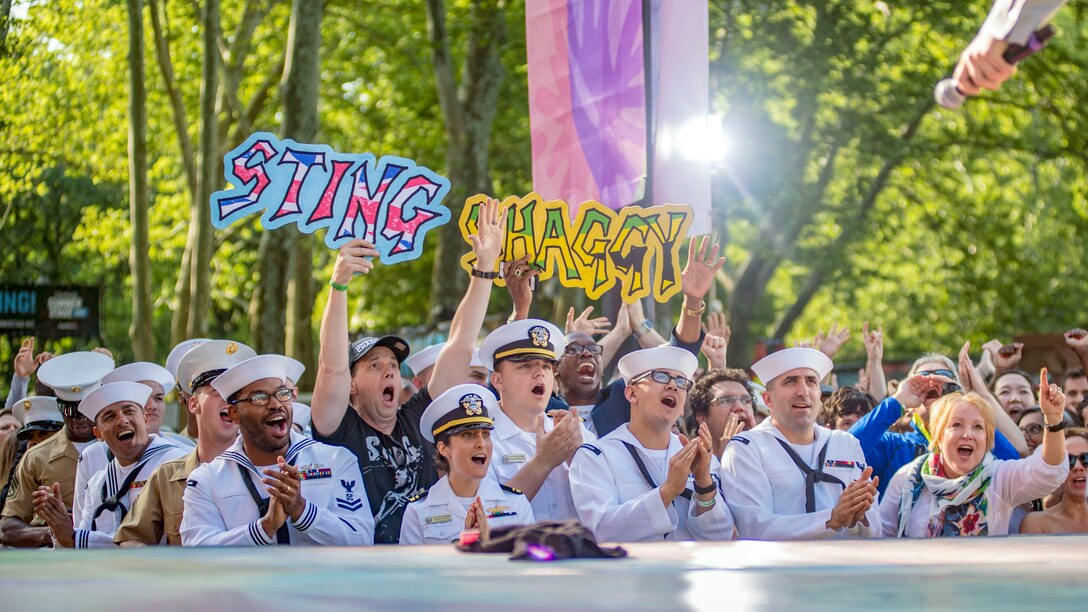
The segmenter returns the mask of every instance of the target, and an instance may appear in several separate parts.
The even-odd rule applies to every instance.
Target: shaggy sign
[[[502,259],[506,261],[528,256],[528,263],[542,270],[540,279],[545,280],[557,275],[564,286],[583,288],[591,299],[597,299],[618,283],[622,288],[622,299],[628,303],[652,294],[657,302],[666,302],[681,290],[679,252],[692,221],[692,209],[686,205],[667,204],[648,208],[630,207],[613,210],[595,201],[582,203],[572,224],[568,204],[561,200],[544,201],[536,192],[522,197],[509,197],[502,204],[513,207],[507,215],[507,227]],[[476,232],[479,210],[487,195],[477,195],[467,201],[459,222],[462,235],[468,243],[468,236]],[[471,252],[461,258],[461,266],[469,272],[476,258]]]
[[[270,133],[260,132],[254,134],[224,157],[225,179],[238,187],[214,193],[210,201],[213,226],[221,229],[255,212],[262,211],[261,221],[263,228],[272,229],[291,224],[308,234],[327,227],[325,242],[332,249],[354,238],[363,238],[375,244],[383,263],[390,264],[415,259],[421,255],[426,232],[447,222],[452,214],[441,202],[450,189],[449,180],[407,159],[391,156],[376,157],[371,154],[342,154],[323,144],[303,144],[287,139],[282,141]]]

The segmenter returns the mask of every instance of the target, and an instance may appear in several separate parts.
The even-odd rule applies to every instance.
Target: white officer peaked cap
[[[196,387],[209,383],[224,371],[237,364],[257,356],[253,349],[244,344],[228,340],[209,340],[198,344],[185,353],[177,366],[176,373],[179,387],[184,393],[192,394]]]
[[[169,370],[157,364],[149,362],[133,362],[119,367],[108,374],[102,380],[103,384],[118,382],[137,382],[152,381],[159,384],[167,394],[173,389],[175,380]]]
[[[412,354],[404,360],[405,365],[417,376],[427,369],[434,366],[437,360],[439,354],[447,343],[443,342],[429,346],[418,352]]]
[[[833,361],[823,353],[816,349],[796,347],[780,350],[765,357],[752,365],[752,370],[764,386],[788,371],[799,368],[804,368],[814,370],[819,380],[823,380],[833,369]]]
[[[197,338],[183,341],[179,343],[170,351],[165,364],[166,368],[174,377],[179,383],[180,388],[184,391],[185,384],[178,376],[178,368],[184,356],[193,348],[210,340],[206,338]]]
[[[555,325],[547,321],[536,319],[525,319],[508,323],[498,328],[486,337],[479,350],[480,358],[483,366],[493,371],[497,362],[503,359],[518,360],[541,358],[556,361],[565,348],[565,340],[562,331]]]
[[[24,425],[35,422],[48,421],[63,423],[63,418],[59,410],[56,398],[45,396],[30,396],[18,401],[12,407],[13,415]]]
[[[256,356],[241,362],[231,367],[221,374],[211,383],[224,399],[229,400],[232,395],[251,383],[267,378],[275,378],[287,382],[295,382],[289,377],[293,374],[302,372],[306,368],[299,362],[286,356],[269,354]]]
[[[143,408],[152,392],[152,388],[142,383],[123,381],[103,384],[87,395],[79,404],[79,411],[93,422],[100,412],[111,405],[122,402],[132,402]]]
[[[298,402],[292,402],[292,425],[298,425],[303,432],[309,427],[311,420],[311,409],[309,405]]]
[[[434,399],[424,412],[420,420],[420,429],[425,439],[433,443],[440,434],[470,429],[493,429],[493,420],[489,415],[498,409],[498,401],[493,393],[485,387],[475,384],[469,383],[454,386]]]
[[[59,400],[70,402],[79,402],[101,383],[102,379],[114,369],[114,360],[109,356],[93,351],[81,351],[60,355],[47,361],[40,366],[37,373],[38,381],[52,388]]]
[[[695,373],[698,367],[698,360],[696,356],[687,350],[674,346],[661,346],[652,348],[634,351],[621,358],[618,364],[618,368],[625,382],[629,384],[632,379],[651,370],[671,370],[679,372],[689,379],[693,379]]]

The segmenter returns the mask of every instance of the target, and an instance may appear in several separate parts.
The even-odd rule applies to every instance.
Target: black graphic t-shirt
[[[378,544],[398,544],[402,516],[409,499],[422,489],[431,487],[438,479],[433,460],[433,446],[422,437],[419,427],[421,416],[432,400],[425,387],[414,395],[398,409],[396,422],[391,436],[375,430],[361,418],[355,410],[349,407],[336,431],[326,437],[314,431],[314,440],[347,448],[357,456],[375,523],[374,542]]]

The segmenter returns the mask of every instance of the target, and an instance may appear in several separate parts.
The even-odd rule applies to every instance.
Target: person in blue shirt
[[[928,424],[928,408],[941,396],[945,384],[954,383],[966,392],[974,391],[987,398],[993,406],[997,423],[993,453],[996,458],[1006,460],[1018,459],[1027,452],[1026,443],[1018,427],[998,405],[968,355],[970,344],[966,343],[960,353],[958,372],[951,359],[943,355],[932,353],[924,355],[915,361],[907,377],[901,384],[895,395],[887,398],[861,419],[849,430],[859,441],[874,475],[880,477],[879,492],[882,497],[887,486],[898,469],[928,451],[930,437],[926,428]],[[911,431],[906,433],[890,432],[889,428],[904,415],[904,398],[920,392],[924,393],[922,406],[915,408]]]

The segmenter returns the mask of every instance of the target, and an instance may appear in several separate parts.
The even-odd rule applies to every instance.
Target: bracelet
[[[335,290],[344,292],[348,291],[349,287],[347,284],[342,284],[338,283],[331,279],[328,284],[331,288]]]
[[[710,484],[705,487],[701,487],[696,483],[692,483],[694,484],[693,488],[696,494],[703,495],[715,491],[716,487],[715,483],[712,479]]]
[[[708,501],[704,502],[696,498],[695,501],[698,507],[705,508],[713,507],[716,504],[717,496],[716,496]]]
[[[1044,417],[1044,425],[1047,431],[1053,433],[1059,432],[1067,428],[1067,424],[1064,418],[1055,425],[1051,425],[1047,424]]]
[[[471,276],[478,278],[484,279],[491,280],[495,279],[499,277],[499,272],[485,272],[478,270],[474,265],[471,270]]]
[[[695,317],[700,317],[705,312],[706,308],[706,303],[701,301],[701,307],[697,310],[691,309],[682,304],[681,307],[684,314]]]

